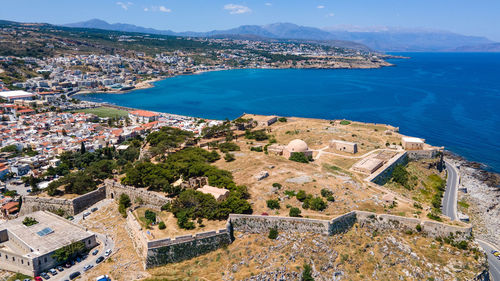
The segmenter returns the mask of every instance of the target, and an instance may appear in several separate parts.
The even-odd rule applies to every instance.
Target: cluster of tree
[[[160,155],[171,150],[171,149],[179,147],[180,145],[193,137],[193,133],[188,131],[181,130],[176,128],[168,127],[162,127],[159,131],[153,132],[146,137],[146,141],[150,144],[150,151],[153,156]]]
[[[219,143],[218,147],[221,152],[226,153],[232,151],[239,151],[240,149],[240,148],[236,143],[232,142],[225,142],[220,144]]]
[[[409,174],[404,165],[400,164],[398,166],[397,164],[392,173],[392,181],[398,183],[408,189],[410,189],[409,184]]]
[[[280,209],[280,205],[279,200],[271,199],[269,200],[267,200],[266,203],[268,208],[273,210],[274,209]]]
[[[257,141],[263,141],[268,139],[269,137],[265,132],[265,130],[253,130],[255,131],[250,130],[246,130],[245,133],[245,138],[250,139],[254,139]]]
[[[238,186],[231,190],[228,198],[220,202],[216,201],[212,195],[206,194],[190,189],[182,191],[176,199],[169,205],[163,208],[173,213],[177,219],[179,227],[187,229],[193,229],[195,226],[193,220],[203,218],[210,220],[226,220],[230,213],[243,214],[252,214],[252,208],[250,204],[246,199],[249,199],[249,194],[245,186]]]
[[[22,223],[26,226],[28,226],[28,227],[33,225],[38,224],[38,221],[35,219],[31,217],[25,217],[25,218]]]
[[[334,202],[335,200],[335,198],[333,196],[333,192],[331,190],[324,188],[321,191],[321,196],[325,198],[326,198],[327,201]]]
[[[446,181],[440,177],[436,174],[433,174],[428,177],[430,187],[431,187],[434,192],[434,194],[431,200],[432,210],[433,213],[437,214],[441,213],[442,199],[444,192],[446,188]]]
[[[156,217],[157,217],[156,213],[150,210],[146,210],[144,216],[148,224],[151,224],[156,222]]]
[[[126,209],[131,206],[131,202],[130,198],[127,194],[123,193],[122,193],[119,198],[119,204],[118,209],[124,218],[125,217],[127,216]]]
[[[57,250],[52,254],[52,258],[54,258],[57,262],[62,263],[73,259],[80,255],[83,255],[87,250],[86,246],[85,246],[84,242],[80,241],[78,241],[63,247]]]
[[[227,134],[232,133],[231,128],[231,124],[229,120],[225,120],[222,124],[210,126],[205,127],[202,131],[202,134],[203,138],[207,138],[208,139],[216,137],[226,136]]]
[[[17,149],[19,148],[15,145],[9,145],[0,149],[0,152],[7,152],[11,154],[7,157],[10,158],[12,158],[20,156],[27,156],[32,157],[38,155],[38,152],[34,151],[29,145],[28,147],[21,149]]]
[[[311,194],[307,194],[304,190],[301,190],[295,195],[297,199],[303,203],[302,208],[307,209],[309,209],[317,211],[322,211],[326,209],[327,207],[327,203],[320,197],[315,197]]]
[[[308,157],[302,152],[292,152],[289,158],[289,160],[301,163],[309,163],[311,160],[312,162],[312,157]]]

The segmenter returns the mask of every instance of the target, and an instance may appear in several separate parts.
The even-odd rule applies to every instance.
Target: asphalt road
[[[69,275],[74,272],[79,271],[83,276],[85,273],[83,269],[85,266],[90,264],[95,267],[88,271],[92,271],[97,265],[96,262],[97,258],[101,256],[105,257],[105,260],[100,263],[103,263],[108,257],[103,256],[107,249],[111,249],[113,254],[114,248],[114,241],[106,236],[101,234],[96,233],[97,238],[100,244],[99,246],[91,250],[86,260],[82,260],[80,263],[76,263],[76,264],[70,268],[64,268],[64,272],[60,272],[55,276],[51,277],[49,280],[59,281],[69,280]],[[90,253],[95,249],[99,249],[99,253],[95,256]]]
[[[451,220],[457,220],[457,196],[459,180],[457,168],[447,162],[445,162],[446,167],[448,175],[446,189],[445,193],[443,197],[443,203],[442,210],[443,214],[451,218]],[[476,240],[487,254],[489,266],[490,278],[495,281],[500,281],[500,260],[491,253],[492,250],[498,250],[492,245],[484,241],[476,239]]]
[[[456,212],[457,208],[457,201],[458,179],[458,173],[455,167],[447,162],[445,162],[447,173],[447,180],[446,189],[443,198],[442,209],[442,213],[447,216],[452,220],[457,220],[457,216]]]
[[[487,253],[489,265],[490,278],[494,280],[495,281],[500,281],[500,260],[492,254],[491,253],[492,250],[495,250],[492,245],[484,241],[478,240],[476,240],[481,246],[485,251]]]

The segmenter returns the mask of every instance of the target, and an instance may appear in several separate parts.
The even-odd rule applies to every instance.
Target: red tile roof
[[[134,110],[136,111],[131,111],[129,112],[130,114],[139,116],[144,117],[152,117],[160,115],[158,114],[153,112],[142,110]]]

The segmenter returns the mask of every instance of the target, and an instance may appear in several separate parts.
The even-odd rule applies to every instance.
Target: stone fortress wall
[[[143,267],[148,268],[181,261],[212,251],[229,244],[234,240],[233,231],[248,233],[268,233],[271,228],[275,228],[280,232],[312,233],[329,236],[348,231],[357,223],[363,227],[375,230],[392,230],[417,232],[417,224],[421,227],[421,232],[431,237],[447,237],[451,235],[459,241],[470,239],[472,227],[464,227],[449,225],[443,223],[385,214],[379,214],[355,210],[329,220],[310,219],[306,218],[231,214],[228,219],[225,229],[211,231],[165,239],[149,240],[132,213],[128,212],[127,229],[139,255],[144,258]]]
[[[145,188],[136,188],[131,186],[127,186],[110,179],[104,181],[106,193],[106,198],[118,200],[122,194],[127,194],[131,200],[132,203],[141,202],[141,205],[155,209],[159,210],[159,208],[167,203],[171,202],[171,199],[164,196],[156,192],[149,191]]]
[[[22,200],[22,204],[20,214],[22,215],[27,214],[38,211],[47,211],[54,212],[59,210],[63,210],[66,215],[75,215],[81,212],[90,206],[106,198],[106,187],[101,187],[86,194],[77,197],[72,199],[55,198],[49,197],[27,196],[23,196]]]

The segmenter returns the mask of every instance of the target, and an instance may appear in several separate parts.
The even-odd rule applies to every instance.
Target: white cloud
[[[251,12],[252,10],[248,7],[241,5],[232,4],[228,4],[224,6],[224,9],[229,11],[230,14],[242,14]]]
[[[116,2],[116,5],[120,6],[122,9],[127,10],[128,10],[128,8],[132,5],[134,4],[131,2],[124,2],[118,1],[120,2]]]
[[[272,3],[268,2],[264,4],[267,6],[272,6]]]
[[[171,12],[171,9],[167,8],[164,6],[159,6],[159,11],[162,12],[167,12],[167,13]]]
[[[152,7],[148,7],[144,8],[144,11],[147,12],[158,12],[169,13],[173,11],[169,8],[164,7],[166,6],[150,6]]]
[[[329,17],[333,17],[336,15],[333,13],[329,13],[325,16]]]
[[[319,9],[323,9],[326,7],[322,5],[318,5],[317,8]]]

